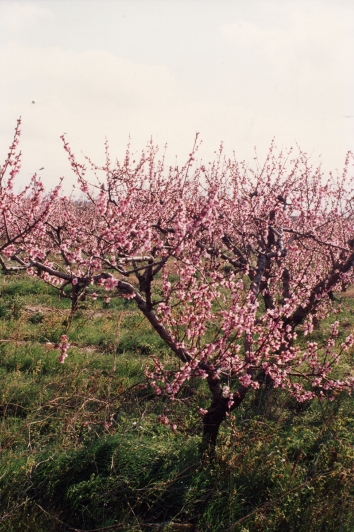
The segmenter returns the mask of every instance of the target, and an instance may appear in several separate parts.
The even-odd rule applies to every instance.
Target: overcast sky
[[[208,162],[223,140],[226,153],[252,162],[254,145],[262,158],[274,136],[279,148],[299,144],[303,151],[314,154],[314,162],[322,160],[325,169],[342,168],[346,151],[354,149],[354,4],[351,0],[0,0],[0,160],[4,161],[17,119],[21,114],[23,122],[22,133],[23,168],[20,182],[24,184],[32,172],[45,168],[40,174],[47,186],[53,187],[64,174],[67,188],[74,182],[60,138],[63,132],[79,157],[82,151],[99,164],[104,161],[104,139],[108,138],[113,156],[122,157],[130,133],[133,149],[140,151],[151,136],[161,148],[168,142],[168,153],[182,163],[190,151],[196,132],[200,132],[203,159]]]

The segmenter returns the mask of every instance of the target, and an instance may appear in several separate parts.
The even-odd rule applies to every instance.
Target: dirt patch
[[[50,307],[38,305],[39,306],[26,306],[23,308],[25,312],[32,313],[40,313],[44,314],[55,311],[56,310]]]
[[[354,286],[352,286],[345,292],[340,292],[339,294],[335,294],[340,297],[345,297],[354,298]]]

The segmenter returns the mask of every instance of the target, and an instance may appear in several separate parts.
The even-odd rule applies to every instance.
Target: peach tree
[[[313,167],[305,152],[278,153],[273,143],[263,165],[257,159],[253,168],[223,156],[222,148],[211,163],[197,162],[198,150],[197,138],[184,166],[168,166],[152,142],[135,158],[128,148],[122,162],[111,162],[107,145],[105,165],[98,167],[88,158],[80,164],[63,136],[64,147],[77,180],[80,196],[66,196],[57,189],[47,194],[36,175],[23,193],[14,193],[13,180],[20,167],[20,155],[17,151],[19,128],[1,172],[1,231],[0,264],[4,271],[24,271],[41,278],[71,296],[73,313],[82,298],[96,298],[95,285],[106,290],[106,302],[112,294],[131,299],[169,349],[172,355],[166,366],[158,351],[147,363],[146,377],[157,394],[165,394],[173,401],[186,381],[197,378],[206,380],[211,396],[209,407],[198,410],[203,418],[203,448],[215,447],[221,423],[240,405],[250,390],[258,389],[265,378],[270,386],[283,389],[300,402],[334,397],[341,391],[353,391],[353,375],[338,372],[338,361],[354,345],[354,336],[340,337],[340,314],[334,306],[335,294],[353,283],[354,247],[352,154],[348,153],[342,174],[324,176],[320,167]],[[314,326],[333,315],[330,330],[319,343],[311,336]],[[69,346],[67,336],[63,335],[60,342],[60,362],[64,362]],[[160,415],[159,422],[171,425],[167,416]]]

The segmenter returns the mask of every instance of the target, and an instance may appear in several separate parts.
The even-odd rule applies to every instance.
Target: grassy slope
[[[156,352],[168,353],[148,325],[136,312],[132,303],[114,298],[106,309],[101,300],[85,305],[77,312],[69,332],[69,340],[73,346],[64,365],[58,363],[58,351],[53,348],[68,323],[70,301],[58,299],[56,292],[35,280],[2,275],[0,279],[0,414],[0,532],[89,530],[117,525],[117,530],[177,530],[224,531],[230,527],[237,531],[354,531],[354,429],[353,399],[346,396],[339,397],[334,403],[299,405],[279,391],[266,395],[250,396],[236,414],[236,420],[223,427],[218,457],[213,463],[201,462],[198,453],[201,424],[196,405],[207,404],[208,396],[204,383],[193,382],[184,388],[179,400],[171,404],[156,396],[150,389],[138,386],[144,381],[143,371],[148,358]],[[156,415],[167,410],[169,417],[179,426],[176,434],[156,423]],[[352,300],[348,297],[344,316],[346,336],[352,328]],[[351,365],[351,353],[345,363]]]

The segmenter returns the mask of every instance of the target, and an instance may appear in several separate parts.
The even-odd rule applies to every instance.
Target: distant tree
[[[5,259],[11,259],[21,263],[20,258],[14,255],[24,253],[28,261],[37,255],[43,258],[42,251],[36,247],[36,243],[46,231],[46,224],[59,194],[60,184],[50,194],[46,194],[40,179],[34,174],[29,183],[22,192],[15,192],[14,185],[16,175],[20,172],[21,164],[21,153],[18,149],[20,133],[21,119],[18,119],[13,140],[4,163],[0,168],[0,207],[1,211],[0,220],[0,263],[3,269],[11,270],[11,266],[5,266]],[[18,271],[18,266],[14,269]]]
[[[173,354],[167,368],[157,351],[146,371],[146,376],[157,394],[166,394],[173,400],[185,382],[192,378],[206,379],[211,395],[210,407],[199,410],[203,418],[203,448],[215,447],[220,425],[242,402],[250,390],[259,388],[264,377],[275,388],[281,388],[301,402],[317,398],[333,398],[342,390],[353,391],[354,378],[350,374],[338,376],[336,368],[340,358],[354,343],[353,335],[339,341],[340,314],[336,315],[326,338],[320,343],[311,338],[299,340],[298,335],[307,336],[316,324],[334,312],[333,292],[353,283],[354,257],[353,196],[352,154],[348,153],[342,175],[325,177],[320,168],[313,168],[305,153],[277,153],[273,143],[262,166],[256,161],[254,170],[222,155],[222,148],[214,161],[206,165],[194,161],[198,150],[197,139],[186,163],[180,167],[166,167],[164,158],[158,159],[157,149],[151,142],[135,161],[128,148],[123,162],[111,163],[107,145],[105,166],[99,168],[87,158],[85,164],[79,164],[63,136],[63,142],[82,195],[80,201],[58,194],[58,189],[46,197],[36,176],[26,192],[17,195],[12,192],[12,179],[18,170],[17,132],[1,177],[11,167],[9,188],[2,188],[1,266],[5,270],[23,269],[66,291],[70,286],[74,311],[80,298],[86,295],[96,298],[91,285],[101,285],[107,292],[107,298],[113,293],[132,300]],[[60,362],[64,361],[68,347],[67,337],[62,336]],[[88,168],[97,176],[92,183],[87,176]],[[162,414],[160,422],[170,426],[170,420]]]

